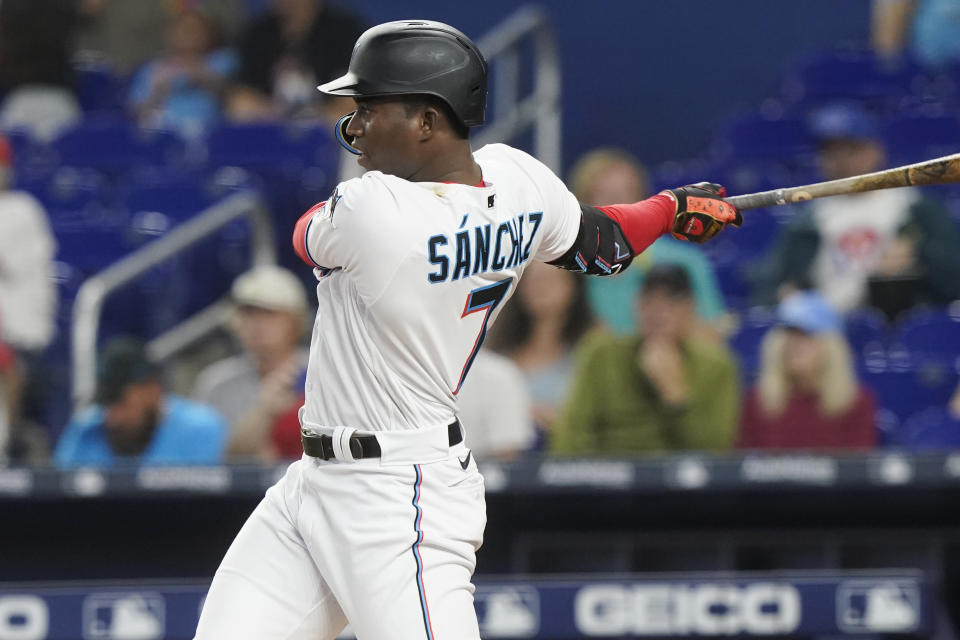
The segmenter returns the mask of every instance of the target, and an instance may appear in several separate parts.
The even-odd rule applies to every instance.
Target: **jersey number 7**
[[[491,285],[487,285],[473,290],[468,294],[464,309],[461,318],[481,310],[485,310],[484,316],[480,331],[470,354],[463,368],[456,388],[453,392],[455,396],[459,391],[485,339],[489,316],[506,297],[513,282],[513,278],[507,278]]]

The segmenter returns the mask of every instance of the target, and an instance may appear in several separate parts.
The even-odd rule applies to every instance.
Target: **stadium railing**
[[[85,281],[76,294],[73,309],[72,336],[72,399],[76,408],[84,407],[93,398],[96,367],[97,336],[104,300],[112,293],[178,253],[204,240],[235,220],[249,218],[252,224],[251,257],[253,265],[276,263],[273,223],[262,199],[254,192],[241,192],[227,198],[180,225],[168,234],[151,242]],[[220,324],[226,312],[226,303],[217,301],[148,343],[151,354],[159,360],[164,360]]]
[[[475,136],[474,145],[478,148],[490,142],[509,142],[530,129],[533,133],[532,154],[558,173],[561,167],[561,75],[556,39],[546,10],[533,5],[527,5],[520,8],[478,40],[477,45],[484,54],[490,66],[492,82],[490,112],[487,125]],[[520,68],[522,46],[528,41],[533,41],[532,93],[521,99],[520,93],[525,84],[525,77]]]

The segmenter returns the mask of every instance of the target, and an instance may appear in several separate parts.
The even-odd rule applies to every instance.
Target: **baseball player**
[[[347,622],[360,640],[469,640],[479,638],[471,579],[486,520],[483,482],[466,440],[469,428],[457,420],[457,394],[487,333],[529,263],[536,260],[592,275],[615,275],[664,232],[701,243],[742,218],[737,210],[722,200],[723,188],[704,183],[668,191],[641,202],[598,208],[581,204],[546,166],[523,152],[499,143],[471,152],[468,129],[484,122],[487,87],[487,62],[469,38],[451,26],[429,21],[398,21],[372,27],[357,40],[347,74],[318,87],[324,94],[353,97],[358,109],[337,123],[337,136],[368,172],[338,185],[328,200],[308,210],[296,225],[293,249],[315,270],[318,300],[301,419],[305,455],[269,490],[228,551],[214,579],[199,622],[197,639],[333,639]]]

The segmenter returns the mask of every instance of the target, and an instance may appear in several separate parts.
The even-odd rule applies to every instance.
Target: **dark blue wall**
[[[780,72],[796,55],[840,43],[866,43],[868,35],[869,0],[541,0],[552,18],[561,47],[563,71],[564,163],[567,168],[578,155],[597,145],[624,146],[648,163],[693,157],[709,142],[713,128],[739,109],[751,107],[776,90]],[[402,18],[429,18],[451,23],[473,37],[479,37],[517,7],[517,0],[348,0],[371,24]]]

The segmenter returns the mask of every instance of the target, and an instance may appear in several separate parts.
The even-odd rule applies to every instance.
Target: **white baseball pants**
[[[232,544],[214,578],[199,621],[195,640],[332,640],[348,622],[359,640],[479,640],[471,580],[486,521],[483,481],[463,442],[450,448],[444,460],[419,464],[369,459],[353,462],[325,461],[307,456],[291,465],[282,479],[269,489]]]

